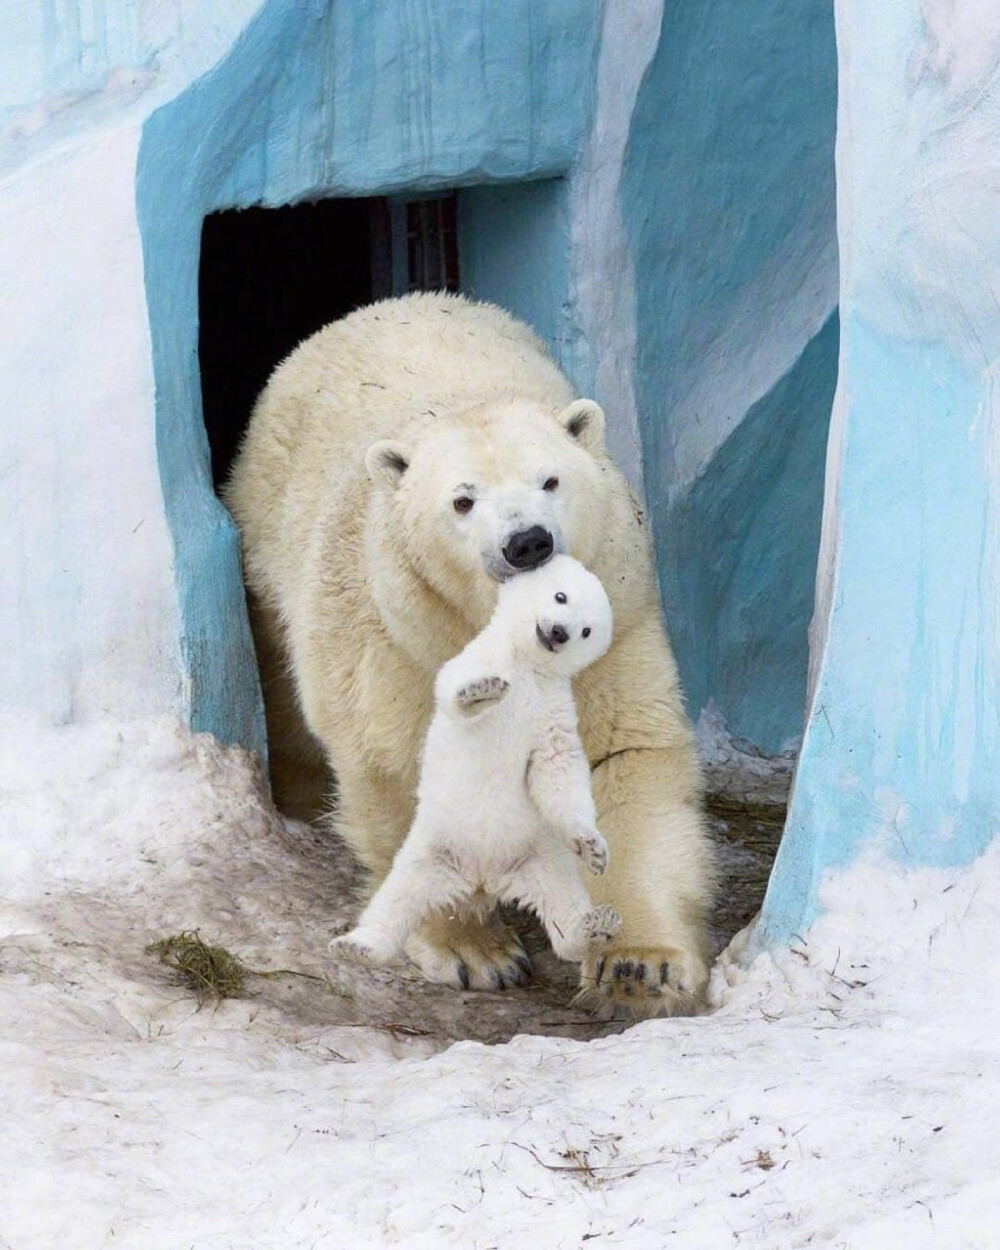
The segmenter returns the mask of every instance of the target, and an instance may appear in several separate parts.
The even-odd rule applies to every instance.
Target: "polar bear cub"
[[[597,828],[588,761],[578,734],[571,678],[606,653],[612,638],[612,609],[601,582],[573,558],[559,554],[540,567],[503,582],[488,626],[457,656],[440,668],[435,684],[435,711],[426,737],[414,822],[387,876],[352,931],[334,939],[330,949],[380,964],[400,956],[411,934],[430,912],[446,908],[467,914],[488,912],[495,900],[517,902],[537,912],[558,957],[581,961],[591,942],[610,941],[622,926],[620,916],[609,906],[593,907],[576,868],[575,856],[595,875],[606,871],[608,848]]]

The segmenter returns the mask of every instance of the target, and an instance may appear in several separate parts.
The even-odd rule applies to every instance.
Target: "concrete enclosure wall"
[[[147,121],[140,152],[137,185],[157,387],[157,442],[165,502],[176,551],[184,662],[191,679],[192,725],[263,749],[263,726],[241,586],[237,537],[232,523],[212,492],[201,412],[196,350],[198,249],[202,218],[211,211],[254,204],[277,205],[308,199],[511,182],[521,184],[499,202],[487,188],[463,197],[462,226],[472,287],[537,323],[558,351],[574,338],[565,318],[569,280],[564,184],[545,181],[568,171],[590,118],[598,12],[591,0],[545,3],[527,0],[481,10],[455,0],[374,6],[359,1],[297,5],[268,2],[219,65]]]
[[[771,748],[796,733],[819,502],[818,469],[836,333],[829,156],[832,40],[824,4],[772,4],[751,22],[740,5],[718,1],[695,7],[551,0],[474,7],[459,0],[407,0],[379,6],[356,0],[226,0],[217,5],[68,2],[21,9],[1,53],[3,240],[12,289],[31,293],[31,316],[9,305],[11,358],[3,380],[7,411],[32,414],[2,434],[19,474],[3,534],[20,585],[4,658],[6,698],[69,718],[102,711],[176,710],[200,729],[263,748],[262,716],[240,585],[236,534],[211,490],[197,359],[199,233],[206,213],[307,199],[457,188],[463,287],[523,315],[547,340],[581,392],[595,394],[609,412],[609,444],[638,490],[646,486],[658,535],[665,598],[694,713],[712,697],[738,731]],[[780,193],[790,180],[803,189],[793,200]]]
[[[636,268],[637,389],[646,492],[656,534],[664,600],[690,709],[695,716],[711,699],[735,733],[772,752],[801,734],[828,424],[836,377],[838,280],[834,174],[837,63],[832,0],[769,0],[752,5],[726,0],[667,5],[654,55],[631,118],[621,202]]]
[[[1000,13],[991,5],[956,6],[948,0],[897,0],[892,4],[837,0],[840,85],[837,158],[842,294],[841,370],[831,436],[808,721],[786,830],[764,908],[758,940],[786,942],[802,932],[816,913],[823,876],[870,847],[908,864],[964,864],[1000,833],[1000,413],[996,383],[1000,365],[1000,216]]]
[[[0,613],[0,695],[6,705],[33,710],[59,721],[183,711],[189,695],[181,659],[171,537],[164,513],[154,441],[153,383],[141,248],[135,217],[135,165],[143,118],[221,56],[260,0],[224,0],[212,5],[107,0],[100,5],[67,3],[5,5],[0,46],[0,335],[5,346],[0,381],[0,562],[4,569],[4,609]]]

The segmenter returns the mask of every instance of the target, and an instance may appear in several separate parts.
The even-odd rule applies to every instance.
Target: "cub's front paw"
[[[606,841],[600,833],[595,830],[584,830],[576,835],[571,844],[571,848],[576,855],[580,857],[587,869],[594,875],[603,875],[606,870],[608,861],[608,849]]]
[[[457,691],[456,700],[459,709],[466,715],[473,715],[484,710],[488,706],[501,700],[509,689],[509,683],[501,676],[488,676],[475,679],[467,683]]]

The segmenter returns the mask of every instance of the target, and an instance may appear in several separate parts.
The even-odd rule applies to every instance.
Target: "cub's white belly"
[[[526,779],[529,752],[524,729],[510,725],[510,717],[496,717],[496,724],[454,724],[443,719],[432,724],[425,747],[425,758],[418,795],[417,832],[443,854],[475,887],[491,890],[490,882],[502,877],[534,851],[543,832],[540,815],[528,792]]]

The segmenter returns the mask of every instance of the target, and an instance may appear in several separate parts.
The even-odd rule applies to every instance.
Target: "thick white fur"
[[[278,803],[300,807],[327,763],[337,778],[336,827],[371,871],[375,886],[385,877],[413,821],[421,748],[432,713],[434,676],[489,622],[496,600],[505,536],[514,528],[539,523],[602,581],[614,608],[615,638],[607,654],[574,679],[580,734],[592,768],[593,797],[611,853],[609,871],[590,885],[595,901],[613,905],[625,924],[606,954],[587,953],[581,984],[644,1012],[688,1010],[707,981],[705,920],[712,889],[712,856],[700,813],[700,774],[672,657],[662,625],[648,527],[640,507],[603,446],[603,416],[594,401],[575,399],[569,384],[529,329],[498,309],[455,296],[419,294],[367,307],[313,335],[276,370],[257,404],[225,497],[243,533],[245,570],[264,687]],[[495,920],[440,911],[415,933],[407,950],[431,980],[490,988],[524,956],[515,937]],[[476,506],[463,516],[452,505],[471,486]]]
[[[610,907],[594,908],[577,871],[575,856],[595,875],[605,872],[608,846],[597,829],[589,767],[578,733],[571,678],[602,656],[612,641],[612,609],[600,581],[570,556],[560,555],[502,585],[491,622],[460,654],[441,668],[435,683],[435,710],[425,744],[414,823],[386,878],[351,932],[334,940],[330,948],[383,964],[401,955],[411,935],[432,911],[502,901],[519,903],[536,911],[557,954],[566,960],[581,960],[591,942],[610,940],[621,928],[621,919]]]

